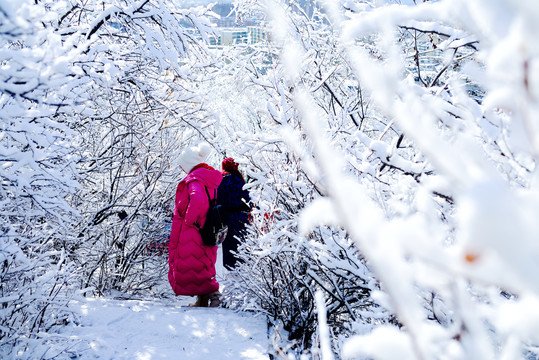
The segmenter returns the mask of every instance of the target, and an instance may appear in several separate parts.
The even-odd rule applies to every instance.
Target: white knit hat
[[[188,173],[197,165],[204,162],[207,157],[211,151],[211,146],[207,143],[203,142],[195,146],[190,147],[183,150],[179,157],[178,161],[181,168],[187,173]]]

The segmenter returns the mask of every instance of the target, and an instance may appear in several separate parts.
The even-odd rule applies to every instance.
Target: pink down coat
[[[189,296],[209,294],[219,289],[219,285],[215,278],[216,273],[215,266],[217,255],[217,247],[208,247],[203,244],[199,231],[195,226],[195,222],[203,226],[209,206],[207,195],[204,186],[206,186],[211,198],[223,178],[220,172],[205,164],[201,167],[196,167],[178,184],[175,199],[175,206],[169,243],[169,269],[168,278],[173,290],[176,295],[185,295]]]

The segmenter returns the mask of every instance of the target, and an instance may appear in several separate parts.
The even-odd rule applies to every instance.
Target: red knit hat
[[[227,157],[229,158],[225,158],[222,162],[222,167],[223,171],[227,171],[228,172],[238,170],[238,163],[236,163],[232,157]]]

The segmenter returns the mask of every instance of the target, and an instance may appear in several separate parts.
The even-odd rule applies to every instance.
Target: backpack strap
[[[216,189],[214,189],[214,197],[212,200],[210,197],[209,192],[206,186],[205,187],[204,185],[205,189],[209,202],[210,206],[212,205],[212,201],[215,205],[217,201]]]
[[[209,207],[213,206],[212,205],[212,199],[210,198],[208,190],[206,185],[204,185],[205,191],[207,195]],[[201,229],[200,225],[196,222],[194,224],[200,231],[200,227]],[[190,198],[189,193],[188,191],[188,199],[190,203]],[[215,202],[215,197],[214,200]]]
[[[208,190],[206,186],[204,186],[205,188],[206,193],[208,198],[209,206],[213,205],[212,204],[212,199],[210,197]],[[214,199],[215,201],[215,198]]]

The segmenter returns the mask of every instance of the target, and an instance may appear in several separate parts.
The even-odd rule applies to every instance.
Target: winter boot
[[[210,295],[206,294],[207,295],[198,295],[195,303],[189,304],[189,306],[194,307],[208,307],[208,304]]]
[[[218,291],[215,291],[209,295],[209,298],[210,302],[209,307],[219,307],[220,303],[221,305],[221,299],[220,301],[221,295],[222,294]]]

